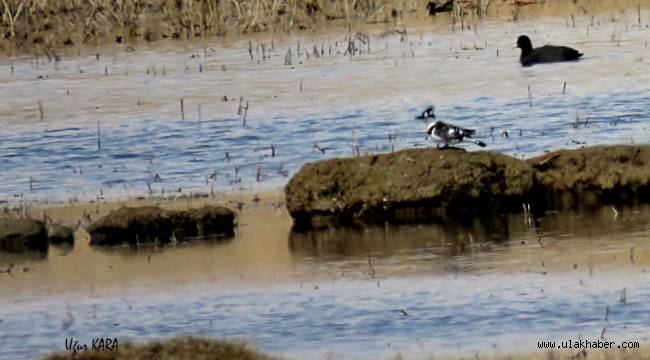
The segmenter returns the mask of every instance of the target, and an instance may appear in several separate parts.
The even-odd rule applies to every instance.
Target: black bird
[[[428,14],[431,16],[435,15],[436,13],[447,12],[451,12],[453,11],[453,7],[454,1],[452,0],[440,0],[436,1],[430,0],[427,5]]]
[[[564,46],[560,46],[546,45],[541,47],[533,48],[530,39],[525,35],[521,35],[517,40],[516,48],[517,47],[521,49],[520,62],[522,66],[531,66],[540,63],[545,63],[569,61],[574,61],[585,55],[572,48]]]
[[[476,131],[472,129],[467,129],[456,126],[440,121],[436,121],[435,123],[431,123],[427,128],[427,135],[425,141],[432,133],[443,141],[445,148],[452,144],[456,144],[464,141],[468,141],[485,148],[486,144],[481,141],[473,139],[472,138]]]
[[[432,106],[427,108],[420,114],[420,115],[415,118],[418,119],[422,120],[430,118],[432,119],[435,118],[435,112],[434,114],[435,108],[436,107]]]

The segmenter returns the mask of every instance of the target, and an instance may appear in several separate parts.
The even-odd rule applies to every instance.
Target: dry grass
[[[45,54],[51,59],[57,59],[57,51],[70,46],[82,44],[96,46],[118,41],[132,44],[138,41],[154,41],[162,39],[190,39],[260,32],[286,32],[315,29],[331,21],[338,21],[344,26],[351,23],[402,23],[408,20],[427,17],[429,0],[0,0],[0,51],[11,54],[28,52]],[[538,16],[549,11],[568,16],[575,22],[574,14],[610,9],[638,13],[639,23],[642,17],[641,6],[648,6],[649,0],[453,0],[452,22],[461,30],[475,29],[475,26],[467,26],[486,15],[495,16],[502,14],[513,20],[529,15]],[[448,0],[430,0],[439,4]]]
[[[118,351],[80,351],[75,355],[73,359],[86,360],[154,360],[162,359],[169,360],[191,359],[202,360],[271,360],[275,358],[260,354],[243,344],[189,337],[183,337],[162,342],[156,341],[141,345],[135,345],[130,343],[118,344]],[[44,360],[61,360],[73,358],[69,352],[51,355],[44,358]]]
[[[176,39],[189,39],[199,37],[266,31],[286,31],[311,29],[316,23],[337,19],[348,21],[359,19],[371,22],[385,22],[416,12],[426,15],[426,0],[0,0],[0,49],[6,52],[33,50],[47,53],[66,46],[82,44],[98,45],[119,40],[130,41],[139,39],[153,41],[165,38]]]

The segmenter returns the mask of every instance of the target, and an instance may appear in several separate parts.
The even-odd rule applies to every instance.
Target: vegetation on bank
[[[86,360],[156,360],[160,359],[173,360],[188,359],[206,360],[210,359],[219,360],[271,360],[276,358],[261,354],[247,346],[249,345],[224,341],[190,337],[182,337],[164,341],[155,341],[144,344],[136,345],[131,343],[119,344],[115,351],[79,351],[73,359]],[[71,352],[54,354],[44,358],[44,360],[62,360],[72,358]]]
[[[9,52],[25,49],[47,52],[62,47],[82,44],[99,45],[103,43],[140,40],[153,41],[166,38],[175,39],[188,39],[251,32],[303,30],[312,28],[320,22],[338,19],[349,21],[360,19],[371,22],[384,22],[401,18],[415,12],[427,14],[427,0],[0,0],[0,49]]]
[[[45,54],[52,59],[65,49],[77,45],[97,46],[109,43],[126,43],[130,44],[167,39],[191,39],[261,32],[286,33],[296,30],[309,30],[336,20],[343,26],[358,22],[371,23],[403,24],[404,19],[422,18],[441,12],[451,12],[452,23],[458,23],[461,29],[474,30],[476,26],[464,26],[488,14],[506,14],[512,20],[519,19],[521,9],[534,5],[529,13],[539,15],[540,7],[559,8],[574,5],[566,16],[570,15],[575,27],[574,11],[588,15],[604,7],[613,8],[623,12],[627,9],[636,13],[641,21],[641,4],[647,5],[649,0],[575,0],[571,2],[560,0],[0,0],[0,51],[6,54],[25,53]]]

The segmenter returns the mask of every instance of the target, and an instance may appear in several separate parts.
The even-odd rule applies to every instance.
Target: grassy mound
[[[307,164],[290,180],[285,189],[287,207],[298,230],[305,228],[323,228],[390,221],[398,223],[403,222],[453,219],[460,220],[481,217],[499,216],[505,212],[522,211],[524,203],[534,213],[550,209],[591,208],[603,205],[624,205],[650,202],[650,146],[602,146],[553,152],[526,161],[502,154],[484,151],[468,152],[457,149],[410,149],[392,153],[326,160]]]
[[[127,343],[118,345],[118,350],[113,352],[83,351],[77,353],[73,359],[86,360],[192,360],[270,360],[274,358],[259,353],[244,344],[224,341],[190,337],[183,337],[164,341],[155,341],[145,344],[138,345]],[[45,357],[44,360],[65,360],[73,358],[71,353],[60,353]]]

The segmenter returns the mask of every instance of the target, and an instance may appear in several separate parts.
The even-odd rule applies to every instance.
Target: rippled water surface
[[[399,353],[423,356],[434,352],[439,355],[462,354],[484,351],[496,345],[499,351],[536,351],[537,340],[598,339],[603,327],[607,325],[608,341],[648,341],[648,324],[645,315],[650,309],[646,300],[650,294],[650,288],[631,285],[648,280],[648,274],[610,273],[605,280],[598,275],[579,284],[575,276],[560,275],[549,278],[537,274],[464,276],[450,276],[382,281],[378,286],[375,281],[344,281],[302,284],[294,286],[242,291],[200,290],[190,288],[178,294],[135,296],[118,299],[87,299],[75,301],[68,306],[46,301],[31,305],[28,313],[3,314],[5,327],[13,330],[2,339],[4,356],[16,359],[24,355],[26,345],[32,351],[64,348],[62,333],[89,342],[89,334],[122,339],[133,337],[163,338],[181,334],[205,335],[255,341],[263,350],[296,358],[324,358],[331,352],[342,358],[378,357]],[[629,285],[630,297],[636,299],[628,304],[620,304],[616,286]],[[605,306],[610,306],[610,322],[604,320]],[[26,328],[23,322],[29,322],[33,328]]]
[[[252,41],[253,60],[248,53],[248,43],[190,45],[125,52],[122,48],[107,49],[98,57],[93,53],[70,54],[57,64],[16,59],[0,64],[0,195],[6,199],[33,198],[93,198],[97,196],[132,195],[278,187],[307,161],[350,155],[357,146],[361,153],[382,152],[433,145],[424,141],[424,124],[413,119],[426,105],[435,104],[439,119],[478,129],[478,136],[488,143],[488,149],[519,156],[534,156],[553,149],[602,144],[644,144],[648,142],[647,120],[650,115],[648,27],[636,23],[636,13],[577,15],[575,29],[563,18],[516,22],[484,21],[473,31],[451,30],[444,17],[428,26],[415,26],[407,36],[370,29],[370,49],[351,57],[345,55],[345,33]],[[587,55],[581,62],[521,68],[518,63],[519,50],[509,46],[520,33],[528,33],[536,44],[552,43],[574,46]],[[291,48],[291,66],[283,64]]]
[[[45,258],[0,256],[0,263],[15,262],[14,274],[0,276],[0,321],[6,331],[0,333],[0,358],[21,359],[65,348],[64,337],[74,337],[86,342],[95,337],[117,337],[120,341],[154,339],[188,334],[251,341],[267,352],[294,358],[321,359],[333,354],[338,358],[382,358],[397,354],[423,356],[432,354],[449,356],[537,351],[537,340],[598,339],[606,326],[606,340],[647,342],[650,326],[647,320],[650,271],[650,212],[649,208],[621,209],[616,217],[609,208],[593,213],[556,213],[540,218],[534,226],[519,214],[490,223],[391,226],[366,229],[292,233],[286,212],[263,206],[246,210],[236,239],[220,244],[191,244],[177,248],[101,250],[90,248],[84,238],[71,250],[52,247]]]
[[[216,193],[216,197],[198,202],[222,202],[218,192],[250,188],[257,192],[282,186],[305,162],[351,154],[356,146],[363,154],[434,145],[424,141],[424,124],[413,119],[424,107],[435,103],[438,119],[473,128],[490,149],[525,158],[556,149],[603,144],[646,144],[650,140],[646,123],[650,117],[649,12],[643,7],[640,23],[635,12],[575,13],[575,27],[568,16],[514,21],[480,21],[464,31],[444,17],[408,29],[408,36],[370,28],[370,50],[350,57],[345,54],[345,33],[252,39],[250,56],[247,42],[165,43],[155,47],[113,48],[64,52],[57,64],[25,57],[0,61],[0,202],[12,204],[23,200],[108,199],[165,194]],[[647,208],[603,209],[593,213],[550,213],[535,221],[518,214],[483,223],[403,225],[357,230],[294,233],[279,193],[257,204],[247,197],[236,238],[218,243],[194,243],[176,247],[102,250],[91,248],[82,230],[73,248],[50,247],[48,254],[0,255],[0,271],[12,265],[13,272],[0,272],[0,359],[33,358],[65,347],[64,337],[118,337],[120,341],[196,335],[251,341],[267,352],[292,358],[385,358],[397,354],[455,356],[536,352],[536,341],[599,338],[647,342],[650,287],[650,212]],[[538,45],[550,43],[573,46],[587,55],[580,62],[520,68],[512,42],[524,32]],[[112,205],[94,203],[86,208],[57,208],[48,214],[73,225],[87,214],[102,216]]]

